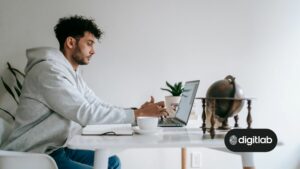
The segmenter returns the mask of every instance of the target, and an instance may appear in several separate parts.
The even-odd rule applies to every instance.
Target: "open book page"
[[[82,135],[133,135],[132,125],[130,124],[102,124],[100,125],[88,125],[82,129]]]

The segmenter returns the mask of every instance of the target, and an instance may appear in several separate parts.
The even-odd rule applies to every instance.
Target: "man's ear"
[[[76,39],[70,36],[68,38],[67,36],[65,43],[67,48],[72,49],[74,49],[76,45]]]

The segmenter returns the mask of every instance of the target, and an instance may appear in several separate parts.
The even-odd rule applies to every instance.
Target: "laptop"
[[[191,112],[194,101],[197,91],[200,81],[201,80],[197,80],[193,81],[187,81],[184,86],[184,89],[181,96],[180,102],[177,109],[175,117],[169,118],[165,118],[160,120],[158,126],[161,127],[181,127],[186,126]]]

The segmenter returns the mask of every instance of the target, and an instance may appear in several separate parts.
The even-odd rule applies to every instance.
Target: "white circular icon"
[[[236,145],[237,143],[237,137],[235,135],[231,135],[233,136],[230,136],[229,141],[231,145]]]

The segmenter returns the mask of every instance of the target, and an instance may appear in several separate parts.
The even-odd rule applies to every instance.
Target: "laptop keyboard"
[[[161,120],[159,124],[160,127],[182,127],[183,125],[175,120],[175,119],[170,118],[166,118],[166,119]]]
[[[178,123],[176,121],[171,118],[165,118],[167,119],[163,119],[163,123],[167,124],[171,124]]]

